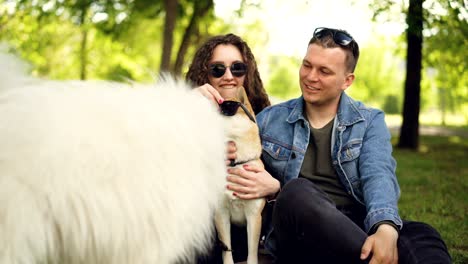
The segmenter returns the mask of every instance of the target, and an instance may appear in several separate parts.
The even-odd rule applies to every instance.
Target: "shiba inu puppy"
[[[233,263],[230,228],[231,222],[237,225],[247,225],[248,249],[248,255],[247,264],[258,264],[258,248],[260,236],[262,219],[262,211],[265,205],[265,199],[261,198],[249,200],[242,200],[233,195],[232,191],[226,190],[221,201],[220,205],[216,211],[215,218],[216,227],[220,241],[228,248],[223,253],[223,263],[228,264]],[[220,110],[224,117],[227,137],[229,141],[234,141],[237,148],[237,156],[236,160],[231,160],[230,167],[241,167],[244,165],[252,165],[263,168],[263,164],[260,158],[262,150],[258,127],[256,123],[254,113],[246,95],[244,88],[240,87],[236,98],[224,101],[220,106]]]

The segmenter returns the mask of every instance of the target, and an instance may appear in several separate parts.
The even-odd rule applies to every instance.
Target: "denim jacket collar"
[[[360,112],[355,101],[344,92],[341,95],[341,96],[337,113],[337,117],[339,125],[342,126],[349,126],[361,121],[362,121],[366,120]]]
[[[294,107],[293,109],[287,118],[286,121],[291,124],[296,122],[300,120],[304,120],[305,122],[304,112],[303,114],[304,108],[304,100],[303,96],[300,96],[296,102],[297,102]]]
[[[364,120],[365,119],[360,112],[357,106],[355,101],[344,92],[341,95],[341,96],[335,122],[335,128],[337,124],[338,125],[343,126],[348,126]],[[296,102],[295,106],[287,118],[287,122],[291,124],[296,122],[300,120],[305,120],[304,115],[304,99],[302,95]]]

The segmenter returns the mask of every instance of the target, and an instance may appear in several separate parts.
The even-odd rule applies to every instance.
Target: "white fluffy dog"
[[[161,263],[190,262],[196,253],[205,249],[213,231],[213,213],[225,185],[225,152],[223,128],[221,117],[205,98],[188,90],[188,85],[168,79],[153,87],[140,87],[106,82],[48,81],[29,78],[19,74],[17,63],[10,57],[2,55],[0,62],[0,263],[87,263],[145,263]]]

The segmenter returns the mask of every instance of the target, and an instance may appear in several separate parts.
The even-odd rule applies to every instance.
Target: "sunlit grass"
[[[454,263],[468,263],[468,222],[467,218],[468,204],[468,137],[450,137],[420,136],[420,143],[422,152],[394,149],[394,155],[398,163],[397,173],[402,192],[399,204],[401,217],[405,219],[425,222],[432,225],[440,232],[448,247]],[[397,138],[395,136],[394,144]],[[468,130],[464,131],[468,134]]]

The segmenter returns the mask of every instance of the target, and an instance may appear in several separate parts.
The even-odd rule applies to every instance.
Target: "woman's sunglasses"
[[[327,35],[331,35],[335,43],[342,46],[348,46],[353,40],[353,38],[348,34],[347,33],[340,30],[329,28],[321,27],[314,29],[313,37],[320,39]]]
[[[247,72],[247,66],[245,63],[239,62],[234,62],[229,68],[231,72],[232,75],[236,77],[240,77],[244,76]],[[210,64],[209,67],[210,73],[213,77],[218,78],[222,77],[225,73],[227,68],[224,64],[220,63],[213,63],[215,64]]]
[[[232,116],[236,114],[238,110],[239,107],[241,107],[247,115],[251,121],[255,122],[256,124],[255,119],[252,115],[248,110],[245,105],[239,102],[230,100],[227,100],[225,101],[219,105],[221,113],[226,116]]]

